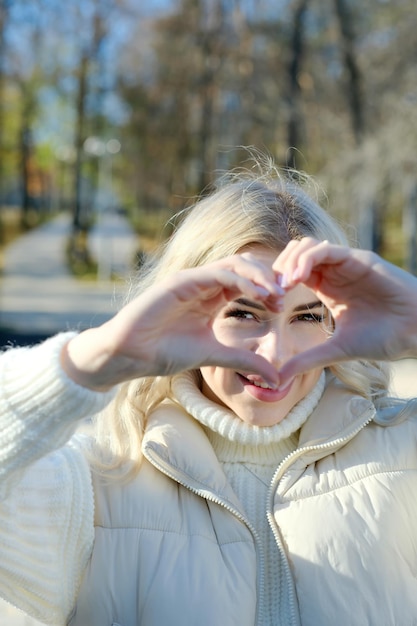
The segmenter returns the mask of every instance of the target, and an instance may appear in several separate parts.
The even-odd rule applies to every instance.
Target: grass
[[[22,231],[21,220],[21,215],[20,211],[16,208],[12,207],[3,207],[1,211],[1,245],[4,246],[13,241],[16,237],[20,235]]]
[[[68,239],[66,247],[66,258],[68,266],[72,274],[77,278],[85,280],[97,280],[98,263],[91,256],[88,246],[88,235],[86,231],[80,231],[80,232],[72,234]]]

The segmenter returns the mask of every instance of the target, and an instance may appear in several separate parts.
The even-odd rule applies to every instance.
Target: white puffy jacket
[[[321,402],[301,431],[299,450],[287,457],[278,469],[271,486],[267,513],[285,563],[280,589],[282,610],[276,624],[312,626],[396,626],[417,624],[417,425],[414,419],[389,428],[373,423],[374,407],[365,400],[335,387],[326,390]],[[261,550],[199,424],[175,407],[161,406],[151,418],[144,440],[145,461],[137,479],[125,488],[96,486],[96,536],[94,552],[79,596],[78,608],[70,626],[139,626],[181,625],[218,626],[252,626],[262,622],[262,582],[257,575]]]

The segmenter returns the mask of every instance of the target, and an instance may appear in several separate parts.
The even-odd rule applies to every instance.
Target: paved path
[[[83,281],[75,279],[70,273],[65,263],[65,246],[71,229],[70,216],[62,214],[41,227],[22,236],[6,249],[3,274],[0,279],[0,327],[23,334],[47,335],[70,328],[82,329],[101,323],[112,316],[117,309],[125,286],[123,281],[110,281],[110,272],[127,279],[138,244],[137,238],[132,232],[125,219],[118,215],[112,214],[105,215],[90,236],[91,251],[98,261],[101,281]]]

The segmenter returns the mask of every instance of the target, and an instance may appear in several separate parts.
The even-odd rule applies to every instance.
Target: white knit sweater
[[[109,402],[114,392],[96,393],[78,386],[67,377],[60,366],[60,354],[63,346],[74,334],[65,332],[34,348],[22,348],[8,351],[0,357],[0,596],[35,618],[48,624],[63,626],[74,603],[81,577],[91,552],[94,538],[93,518],[94,514],[93,493],[88,465],[78,449],[70,445],[53,452],[65,444],[77,427],[79,420],[98,412]]]
[[[53,625],[63,626],[74,603],[84,569],[91,553],[94,539],[94,500],[89,468],[78,446],[74,441],[64,447],[81,420],[102,410],[116,392],[97,393],[78,386],[66,376],[61,367],[59,357],[63,346],[74,334],[65,332],[34,348],[24,348],[8,351],[0,357],[0,595],[37,619]],[[265,600],[269,608],[269,619],[262,626],[272,624],[279,608],[276,590],[279,584],[280,562],[274,539],[265,515],[265,505],[268,488],[277,466],[297,446],[297,431],[317,404],[324,387],[324,376],[309,396],[296,406],[281,424],[267,428],[252,427],[242,423],[235,415],[206,399],[195,386],[191,376],[186,374],[176,377],[174,388],[177,397],[189,413],[201,422],[229,479],[262,543],[265,556]]]

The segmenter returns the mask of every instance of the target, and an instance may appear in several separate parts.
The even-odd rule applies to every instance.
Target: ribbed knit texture
[[[281,592],[282,562],[274,537],[266,516],[266,504],[268,491],[277,468],[283,459],[297,448],[299,429],[317,405],[325,387],[325,377],[323,373],[313,390],[303,400],[298,403],[281,423],[270,427],[263,427],[252,426],[242,422],[236,415],[205,398],[197,387],[191,374],[186,373],[176,376],[173,385],[173,390],[177,399],[195,419],[201,422],[229,481],[240,501],[250,523],[258,535],[262,548],[264,559],[264,595],[262,621],[258,626],[276,626],[281,624],[281,618],[288,614],[287,600]]]
[[[114,395],[114,390],[104,393],[95,392],[77,385],[65,373],[60,364],[60,355],[63,347],[76,333],[69,332],[60,334],[32,348],[26,347],[6,351],[0,358],[0,417],[1,421],[0,442],[0,498],[7,477],[20,468],[28,465],[48,452],[61,446],[68,440],[82,418],[92,415],[101,411]]]
[[[266,445],[282,440],[288,437],[302,426],[308,416],[317,404],[323,392],[325,383],[325,376],[323,372],[314,389],[294,407],[284,419],[276,425],[265,427],[256,426],[242,422],[233,412],[206,398],[197,388],[192,373],[185,372],[176,376],[173,381],[173,392],[183,407],[201,423],[228,440],[243,444],[247,444],[251,446]]]
[[[44,623],[64,626],[75,601],[82,574],[92,550],[94,538],[94,501],[90,473],[87,462],[80,451],[70,446],[55,450],[64,445],[75,429],[80,419],[98,412],[110,401],[114,392],[97,393],[79,386],[66,376],[60,365],[60,354],[64,345],[75,333],[64,333],[34,347],[7,350],[0,359],[0,586],[7,600]]]

